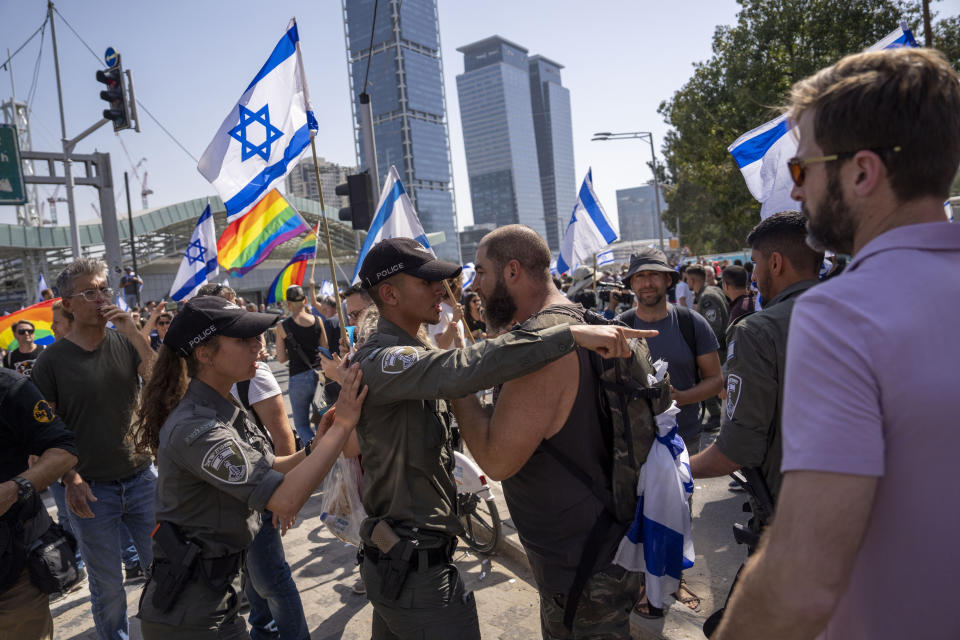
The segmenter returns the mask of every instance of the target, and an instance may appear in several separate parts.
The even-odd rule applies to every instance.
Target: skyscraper
[[[456,49],[464,55],[464,73],[457,76],[457,83],[474,221],[477,225],[492,223],[498,226],[514,223],[526,224],[547,238],[531,97],[529,66],[526,49],[496,35]]]
[[[344,167],[319,157],[320,179],[323,190],[324,202],[326,207],[334,209],[350,206],[348,196],[339,196],[335,194],[335,187],[346,182],[347,176],[359,172],[355,167]],[[319,201],[319,192],[316,179],[316,171],[312,157],[304,155],[286,177],[286,192],[290,194]]]
[[[567,223],[576,201],[576,179],[574,163],[572,124],[569,90],[561,85],[560,73],[561,65],[539,55],[533,55],[529,60],[530,86],[539,165],[540,179],[547,239],[550,249],[557,252]]]
[[[620,239],[626,241],[653,240],[658,238],[656,205],[654,199],[654,184],[649,184],[638,187],[618,190],[616,193],[620,233]],[[660,196],[661,218],[666,214],[667,206],[661,190]],[[671,233],[663,225],[663,235],[665,239],[671,237]]]
[[[356,142],[361,169],[367,169],[358,150],[363,147],[359,127],[359,95],[365,90],[370,95],[380,185],[392,164],[396,166],[402,181],[414,204],[425,231],[429,233],[443,231],[447,241],[434,248],[439,257],[459,261],[458,240],[452,186],[452,179],[436,0],[383,0],[378,3],[374,22],[374,0],[342,0],[351,91],[356,128]]]

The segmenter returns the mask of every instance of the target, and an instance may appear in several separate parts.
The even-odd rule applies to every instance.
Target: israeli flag
[[[46,282],[44,275],[41,273],[38,280],[36,301],[40,303],[43,299],[42,292],[49,288]]]
[[[762,203],[761,212],[762,220],[779,211],[800,211],[800,203],[790,197],[793,185],[786,162],[797,154],[799,132],[787,121],[786,115],[782,115],[740,136],[728,148],[728,152],[732,155],[741,171],[752,196]],[[902,22],[898,28],[880,41],[866,50],[870,51],[892,48],[919,46],[906,23]]]
[[[116,303],[117,307],[123,311],[127,312],[131,310],[125,299],[122,293],[117,293]]]
[[[321,296],[326,296],[330,297],[334,296],[335,292],[333,283],[328,280],[324,279],[321,283],[320,289],[319,289]]]
[[[199,218],[184,255],[170,291],[170,298],[177,302],[192,297],[201,286],[218,275],[217,248],[217,238],[211,209],[209,203]]]
[[[549,269],[551,274],[557,276],[561,275],[557,269],[557,264],[558,258],[556,257],[551,260]]]
[[[461,271],[463,278],[462,291],[467,291],[474,281],[476,274],[475,264],[472,262],[462,265],[462,271]]]
[[[383,187],[380,200],[363,245],[358,256],[352,282],[354,284],[359,283],[359,270],[369,250],[382,240],[397,237],[412,238],[425,247],[431,254],[436,255],[430,246],[412,203],[401,182],[395,166],[391,166]]]
[[[592,169],[589,169],[579,191],[578,198],[562,240],[560,253],[557,259],[557,271],[561,274],[567,273],[580,264],[592,260],[595,254],[617,239],[618,235],[610,223],[593,189],[592,180]]]
[[[954,220],[953,212],[953,208],[949,199],[944,203],[945,213],[946,217],[948,221],[953,222]],[[42,281],[42,275],[41,277],[41,283]]]
[[[225,119],[200,160],[198,170],[213,185],[225,204],[228,224],[243,214],[287,174],[318,128],[310,100],[301,54],[296,19],[291,19],[286,31],[263,66]]]
[[[597,266],[603,266],[614,263],[614,254],[613,249],[601,252],[596,255]]]

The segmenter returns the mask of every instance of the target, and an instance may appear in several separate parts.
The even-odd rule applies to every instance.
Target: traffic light
[[[105,70],[97,70],[96,75],[97,81],[105,84],[107,88],[100,92],[100,97],[109,103],[109,108],[103,111],[103,117],[112,121],[114,131],[131,128],[130,115],[128,108],[127,94],[124,81],[122,68],[119,61],[116,65]]]
[[[339,196],[348,196],[350,206],[339,209],[339,219],[343,221],[349,221],[353,229],[367,231],[370,225],[375,204],[372,200],[372,187],[368,170],[357,174],[347,176],[347,182],[336,186],[335,193]]]

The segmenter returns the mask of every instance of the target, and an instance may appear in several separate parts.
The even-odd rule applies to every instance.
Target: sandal
[[[677,602],[687,607],[694,612],[699,611],[701,602],[701,598],[690,589],[684,579],[681,579],[680,584],[674,596]],[[690,595],[684,596],[680,596],[683,591]]]
[[[634,607],[634,610],[637,614],[646,619],[657,619],[665,617],[663,609],[653,606],[646,597],[645,585],[641,585],[638,600]]]

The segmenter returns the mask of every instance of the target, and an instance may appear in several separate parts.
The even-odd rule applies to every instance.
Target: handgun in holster
[[[381,581],[381,596],[388,600],[396,600],[399,596],[411,567],[411,558],[416,546],[416,541],[401,539],[384,520],[379,520],[372,530],[370,537],[376,547],[382,554],[377,564],[377,568]]]
[[[200,552],[200,546],[184,538],[176,526],[171,523],[163,521],[158,524],[153,536],[164,558],[155,562],[151,580],[157,582],[151,601],[160,613],[169,612],[174,606],[178,598],[194,575]]]

